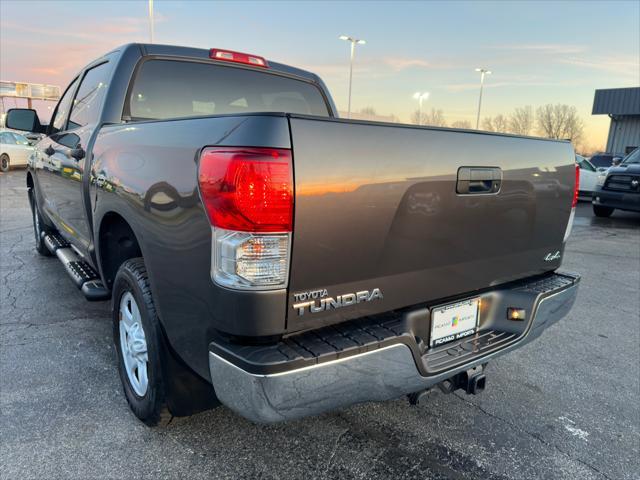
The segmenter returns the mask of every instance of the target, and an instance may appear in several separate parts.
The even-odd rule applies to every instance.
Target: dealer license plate
[[[430,346],[432,347],[444,344],[474,334],[477,328],[478,320],[478,316],[479,298],[474,298],[451,304],[436,307],[432,309],[431,320],[431,325]]]

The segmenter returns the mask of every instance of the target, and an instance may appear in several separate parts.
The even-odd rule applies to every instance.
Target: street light
[[[427,100],[430,94],[429,92],[416,92],[413,96],[413,98],[418,100],[419,104],[419,111],[418,124],[421,125],[423,124],[422,119],[422,106],[423,100]]]
[[[153,4],[153,0],[149,0],[148,3],[148,8],[150,27],[150,43],[154,43],[154,15]]]
[[[356,39],[352,37],[345,35],[340,35],[339,39],[351,42],[350,59],[349,82],[348,105],[348,118],[350,118],[351,110],[351,99],[352,85],[353,67],[355,48],[355,44],[366,44],[365,40],[360,39]]]
[[[483,86],[485,75],[489,75],[493,72],[484,68],[476,68],[475,71],[481,73],[480,89],[479,100],[478,110],[477,114],[476,131],[479,127],[479,125],[481,106],[482,100]]]

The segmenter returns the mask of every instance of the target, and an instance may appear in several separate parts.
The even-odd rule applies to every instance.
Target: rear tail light
[[[199,166],[199,186],[202,199],[213,229],[212,250],[212,277],[215,282],[226,287],[242,289],[270,289],[287,287],[293,211],[293,183],[291,151],[282,149],[230,147],[215,147],[202,150]]]
[[[564,239],[563,241],[566,242],[570,235],[572,230],[572,227],[575,215],[575,210],[577,206],[579,194],[579,185],[580,167],[576,163],[575,168],[575,176],[573,193],[572,200],[572,206],[570,215],[565,232]]]
[[[576,208],[578,202],[579,190],[580,169],[578,165],[576,165],[575,168],[575,179],[573,197],[572,204],[572,208]]]
[[[262,57],[255,55],[228,50],[210,49],[210,58],[217,60],[245,64],[265,68],[269,68],[267,61]]]

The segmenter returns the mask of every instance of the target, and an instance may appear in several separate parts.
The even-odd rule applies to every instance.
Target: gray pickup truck
[[[30,159],[26,177],[38,253],[56,256],[89,301],[111,299],[115,350],[125,396],[135,415],[151,426],[222,404],[254,422],[271,422],[303,417],[365,401],[381,401],[405,395],[415,404],[434,386],[448,393],[460,388],[473,395],[485,389],[487,361],[526,344],[567,313],[575,300],[579,276],[559,271],[579,188],[571,143],[472,131],[340,119],[325,84],[316,75],[253,55],[225,50],[132,44],[114,50],[85,67],[68,86],[46,126],[32,109],[12,109],[5,120],[9,128],[43,134]]]

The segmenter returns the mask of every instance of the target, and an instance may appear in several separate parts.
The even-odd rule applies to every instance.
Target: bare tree
[[[373,107],[369,106],[361,109],[359,113],[364,116],[369,117],[374,117],[377,115],[376,111]]]
[[[483,121],[482,125],[482,129],[488,131],[505,133],[509,131],[509,121],[504,115],[500,114],[494,117],[486,117]]]
[[[536,114],[539,133],[546,137],[556,139],[571,139],[574,143],[578,143],[582,139],[584,128],[583,120],[579,118],[575,107],[564,104],[548,104],[538,108]]]
[[[442,110],[438,109],[439,110],[432,108],[430,113],[426,117],[424,121],[426,125],[430,125],[434,126],[445,127],[447,124]]]
[[[534,125],[534,115],[532,106],[517,107],[509,118],[509,131],[519,135],[529,135]]]
[[[446,126],[446,121],[442,110],[438,109],[432,108],[430,112],[422,112],[422,123],[423,125],[443,127]],[[411,115],[411,123],[420,124],[420,113],[418,109]]]
[[[466,120],[461,120],[463,121],[456,121],[451,124],[452,128],[463,129],[471,129],[472,127],[470,122]]]

